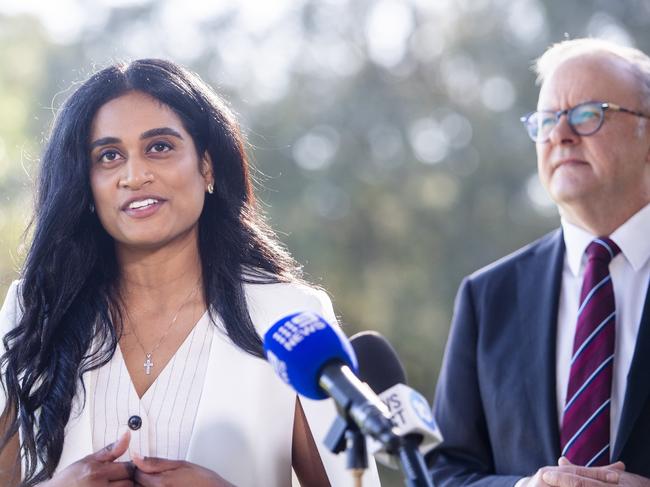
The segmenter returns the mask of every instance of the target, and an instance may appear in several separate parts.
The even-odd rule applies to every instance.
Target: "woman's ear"
[[[200,166],[200,171],[205,181],[206,189],[209,193],[212,193],[214,186],[214,178],[212,161],[210,156],[207,151],[203,155]]]

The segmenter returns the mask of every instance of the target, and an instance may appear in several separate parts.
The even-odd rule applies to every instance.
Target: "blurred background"
[[[549,231],[558,224],[557,212],[536,179],[534,148],[518,119],[536,106],[536,89],[530,63],[552,42],[586,35],[605,38],[650,51],[650,1],[587,0],[579,2],[524,0],[165,0],[155,1],[121,0],[0,0],[0,297],[19,273],[28,239],[24,234],[30,215],[39,156],[54,114],[74,86],[108,63],[144,57],[165,57],[187,65],[225,96],[239,117],[250,144],[259,195],[270,220],[312,281],[328,290],[348,335],[363,329],[377,329],[393,343],[406,367],[410,384],[432,399],[451,318],[455,293],[462,277]],[[382,470],[384,485],[400,485],[398,477]]]

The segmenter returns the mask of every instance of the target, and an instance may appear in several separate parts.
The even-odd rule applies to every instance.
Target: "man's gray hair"
[[[650,57],[640,50],[635,48],[620,45],[613,42],[594,38],[578,38],[555,43],[544,52],[534,63],[534,70],[537,75],[537,83],[540,84],[564,61],[578,56],[594,54],[606,54],[620,59],[627,63],[632,71],[638,78],[641,84],[641,102],[644,109],[650,109]]]

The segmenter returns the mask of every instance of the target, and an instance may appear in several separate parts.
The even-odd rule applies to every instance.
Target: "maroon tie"
[[[610,464],[610,408],[615,336],[615,301],[609,266],[610,260],[620,252],[619,247],[612,241],[604,236],[591,242],[586,251],[588,257],[583,280],[565,407],[561,433],[562,455],[567,457],[574,464],[586,466],[600,466]]]

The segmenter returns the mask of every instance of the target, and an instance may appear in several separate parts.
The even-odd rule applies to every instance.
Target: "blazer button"
[[[128,420],[128,426],[130,429],[135,431],[139,429],[142,425],[142,421],[141,417],[137,415],[132,415]]]

